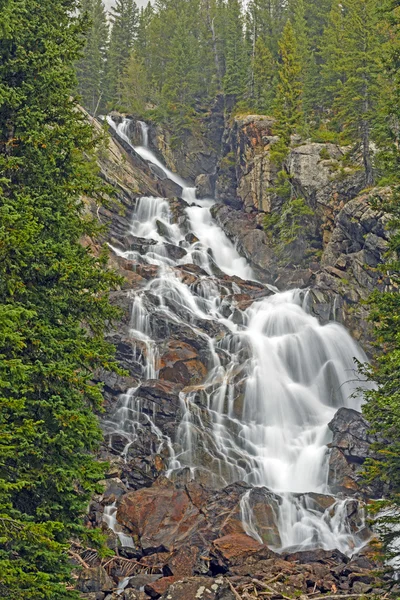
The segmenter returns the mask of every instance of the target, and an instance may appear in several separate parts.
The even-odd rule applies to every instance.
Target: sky
[[[136,3],[138,6],[139,7],[147,5],[148,1],[149,0],[136,0]],[[104,3],[107,9],[108,9],[114,4],[114,0],[104,0]]]

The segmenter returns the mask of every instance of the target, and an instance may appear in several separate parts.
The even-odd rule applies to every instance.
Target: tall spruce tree
[[[0,325],[0,597],[15,600],[65,600],[78,597],[68,586],[71,567],[67,551],[69,537],[85,535],[81,519],[104,468],[91,456],[102,438],[95,412],[103,402],[100,388],[92,383],[93,371],[99,368],[113,369],[113,349],[102,337],[107,323],[117,315],[108,302],[108,292],[118,279],[105,268],[106,256],[97,257],[80,243],[83,236],[96,236],[97,225],[88,217],[82,197],[101,197],[102,185],[87,157],[91,155],[95,144],[92,128],[85,121],[72,97],[76,84],[74,65],[79,56],[83,31],[75,0],[6,0],[2,5],[0,27]]]
[[[110,106],[117,107],[121,104],[121,82],[131,54],[137,34],[139,22],[139,11],[134,0],[116,0],[115,5],[112,7],[110,17],[112,24],[107,62],[106,92],[106,96]]]
[[[274,81],[276,66],[272,55],[269,49],[265,44],[261,36],[255,43],[252,69],[253,75],[252,96],[254,100],[255,106],[258,112],[266,114],[272,109],[274,89]]]
[[[90,27],[87,33],[83,56],[77,65],[78,89],[83,106],[93,115],[99,110],[104,93],[105,79],[105,70],[108,39],[109,34],[105,9],[102,0],[84,0],[81,5],[81,13],[89,19],[90,23]]]
[[[246,51],[244,37],[244,30],[242,10],[242,6],[240,0],[227,0],[224,9],[224,34],[225,72],[223,80],[223,88],[226,95],[232,96],[238,101],[243,99],[245,95],[247,79],[247,71],[248,63],[246,57]]]
[[[376,116],[376,109],[381,89],[379,84],[380,76],[383,70],[381,45],[382,41],[378,27],[379,21],[377,0],[344,0],[343,4],[344,14],[342,45],[342,50],[337,49],[336,54],[341,60],[338,66],[342,73],[343,81],[338,90],[334,103],[341,124],[350,139],[359,144],[362,154],[366,185],[370,187],[374,182],[374,176],[371,145]]]
[[[346,78],[344,63],[345,41],[345,9],[342,3],[338,0],[333,0],[331,8],[323,35],[320,55],[322,62],[320,73],[321,73],[321,81],[320,102],[326,111],[332,111],[335,99],[339,94],[345,82]]]
[[[280,53],[279,77],[276,94],[274,115],[277,121],[276,132],[280,137],[280,142],[284,155],[290,143],[291,135],[301,130],[304,121],[302,101],[303,101],[302,57],[298,47],[295,32],[292,24],[289,19],[283,31],[282,37],[279,43]]]

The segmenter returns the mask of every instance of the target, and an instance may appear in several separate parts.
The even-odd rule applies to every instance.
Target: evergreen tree
[[[253,63],[253,68],[252,66],[254,80],[253,87],[253,96],[256,108],[258,112],[266,114],[271,110],[273,100],[275,67],[274,61],[271,53],[260,36],[255,44]]]
[[[385,24],[388,28],[388,42],[385,48],[385,73],[391,84],[390,107],[389,102],[385,103],[383,114],[386,128],[385,147],[391,146],[391,159],[385,162],[385,174],[390,176],[393,191],[390,199],[386,197],[376,199],[374,207],[387,213],[390,232],[390,246],[386,264],[381,268],[382,276],[382,284],[387,286],[384,292],[375,291],[371,299],[371,312],[370,319],[374,324],[376,346],[379,350],[379,355],[367,373],[375,386],[366,394],[366,402],[362,411],[371,424],[371,433],[375,434],[378,441],[374,446],[375,457],[369,460],[366,469],[367,480],[381,486],[384,498],[370,507],[375,517],[374,527],[383,543],[383,553],[386,560],[394,558],[397,567],[400,553],[399,539],[400,535],[400,395],[400,356],[399,347],[400,295],[398,291],[400,283],[400,199],[399,175],[400,153],[398,144],[400,112],[400,29],[399,0],[390,0],[385,4],[386,14]]]
[[[134,0],[116,0],[115,6],[111,10],[111,20],[112,24],[109,49],[107,61],[107,74],[106,85],[107,99],[111,106],[118,107],[121,101],[121,82],[131,54],[137,34],[139,22],[139,11]]]
[[[168,60],[165,71],[165,83],[162,90],[162,98],[169,117],[177,132],[190,127],[194,109],[194,105],[197,95],[201,92],[199,84],[201,68],[199,61],[199,45],[196,35],[196,17],[199,6],[197,0],[189,0],[189,2],[178,2],[176,9],[176,21],[173,34],[169,44]]]
[[[334,100],[343,87],[346,77],[344,70],[345,32],[345,13],[343,5],[337,0],[333,0],[331,10],[328,17],[328,22],[323,34],[321,50],[320,54],[322,59],[321,74],[321,80],[322,84],[320,96],[320,100],[323,107],[328,110],[333,108]]]
[[[131,114],[140,116],[144,114],[148,95],[148,84],[146,68],[142,61],[138,57],[137,53],[133,51],[130,57],[124,73],[122,74],[120,86],[121,94],[121,104],[124,109]]]
[[[224,46],[225,58],[225,72],[223,80],[223,88],[226,95],[234,96],[237,101],[242,100],[245,95],[247,79],[247,65],[243,25],[243,18],[241,10],[241,4],[239,0],[227,0],[225,7],[224,22],[224,26],[225,42]]]
[[[301,75],[303,91],[303,109],[306,116],[311,117],[312,110],[315,98],[315,90],[313,84],[315,69],[314,55],[310,52],[309,37],[309,32],[308,25],[306,21],[305,5],[304,0],[292,0],[291,9],[291,18],[296,42],[298,58],[301,64]]]
[[[81,7],[81,12],[90,19],[90,27],[87,34],[83,57],[77,64],[78,90],[83,105],[91,114],[95,114],[99,109],[104,92],[104,87],[105,65],[107,49],[108,35],[108,28],[106,14],[102,0],[83,0]]]
[[[60,600],[79,597],[68,587],[71,567],[67,551],[69,538],[85,534],[81,520],[97,482],[103,475],[103,468],[91,456],[102,438],[95,412],[103,402],[100,388],[92,384],[93,371],[99,368],[114,369],[112,347],[103,340],[105,325],[117,315],[108,302],[109,289],[119,280],[105,269],[106,256],[96,257],[80,243],[83,236],[96,236],[97,226],[88,216],[82,197],[101,197],[102,185],[92,165],[84,156],[91,156],[95,142],[92,129],[71,98],[76,85],[73,65],[79,57],[84,32],[75,0],[24,0],[8,0],[3,6],[0,31],[0,240],[0,597],[15,600]]]
[[[344,27],[341,52],[337,51],[336,55],[341,57],[339,68],[343,74],[343,82],[338,91],[334,104],[337,111],[339,120],[348,137],[360,145],[362,153],[366,184],[368,187],[374,183],[374,176],[371,149],[371,142],[376,116],[375,112],[380,92],[379,78],[383,68],[381,48],[382,41],[378,29],[378,16],[376,0],[344,0]]]
[[[277,121],[276,132],[280,137],[280,142],[284,156],[290,143],[291,135],[301,129],[303,125],[303,113],[302,100],[303,92],[302,69],[302,62],[301,55],[299,51],[293,26],[290,20],[286,24],[279,44],[280,54],[279,77],[276,94],[274,115]]]

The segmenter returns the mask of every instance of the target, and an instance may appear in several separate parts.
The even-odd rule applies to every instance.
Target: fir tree
[[[345,17],[344,8],[339,0],[333,0],[326,27],[323,34],[320,56],[322,60],[321,73],[322,88],[321,89],[320,100],[323,106],[327,109],[332,109],[335,98],[340,92],[346,79],[344,68],[345,34]]]
[[[0,597],[16,600],[60,600],[78,597],[65,586],[69,582],[71,566],[67,551],[69,537],[85,535],[81,520],[97,482],[103,475],[103,468],[91,456],[102,438],[95,412],[102,404],[101,388],[92,384],[93,371],[99,368],[113,369],[113,348],[104,341],[105,324],[117,315],[108,302],[109,289],[119,280],[105,269],[106,256],[96,257],[80,243],[83,236],[96,236],[97,225],[87,215],[82,197],[101,197],[102,185],[92,165],[84,156],[91,156],[95,143],[92,129],[71,99],[76,83],[73,66],[79,56],[84,32],[75,1],[8,0],[2,14],[0,56],[0,314],[0,565],[1,572]]]
[[[274,115],[277,121],[276,132],[280,137],[280,143],[282,147],[287,149],[290,143],[290,139],[292,134],[299,131],[303,124],[303,116],[302,99],[303,95],[302,64],[301,54],[299,51],[293,26],[289,19],[285,27],[279,44],[280,52],[280,61],[278,77],[279,77],[276,94]]]
[[[253,63],[253,68],[252,66],[254,80],[253,87],[253,97],[257,111],[263,114],[267,114],[271,109],[273,100],[275,67],[274,61],[271,53],[260,36],[255,44]]]
[[[223,80],[223,88],[226,95],[234,96],[237,101],[243,99],[245,94],[247,78],[247,65],[243,31],[243,19],[241,9],[241,4],[239,0],[227,0],[225,7],[225,21],[224,25],[225,39],[225,72]]]
[[[81,7],[81,12],[90,19],[90,27],[86,37],[86,41],[82,59],[77,63],[78,90],[83,105],[91,114],[95,114],[99,109],[104,92],[104,87],[105,67],[108,37],[108,28],[106,14],[102,0],[83,0]]]
[[[334,102],[340,122],[349,138],[360,145],[362,153],[366,184],[368,187],[374,183],[374,176],[372,160],[371,143],[375,119],[375,112],[380,92],[379,78],[382,71],[381,39],[378,29],[378,17],[376,0],[345,0],[344,5],[344,28],[340,67],[343,74],[343,83],[340,87]]]
[[[144,114],[145,110],[148,93],[148,84],[146,68],[142,61],[138,57],[137,53],[133,51],[130,57],[124,73],[122,74],[120,86],[121,98],[121,104],[124,109],[131,114],[140,116]]]
[[[107,74],[106,85],[107,99],[110,105],[117,108],[121,101],[121,82],[137,35],[139,20],[139,11],[134,0],[116,0],[115,6],[112,7],[110,16],[112,24],[107,62]]]

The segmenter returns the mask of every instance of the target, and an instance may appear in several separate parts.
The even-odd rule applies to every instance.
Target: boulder
[[[262,549],[263,545],[248,535],[241,533],[227,535],[214,541],[212,547],[213,554],[224,564],[228,566],[242,562],[245,557]]]
[[[147,585],[155,582],[162,578],[162,575],[142,574],[130,577],[129,581],[125,589],[133,589],[139,591]]]
[[[145,553],[152,553],[162,550],[171,550],[176,548],[186,540],[189,540],[194,531],[198,530],[205,522],[204,517],[192,503],[184,490],[175,489],[173,484],[167,484],[163,487],[154,486],[149,489],[145,489],[126,494],[122,499],[118,507],[117,517],[118,521],[139,538],[140,545]]]
[[[156,599],[163,595],[177,579],[171,575],[170,577],[165,577],[158,580],[154,582],[146,584],[144,589],[147,595],[154,599]]]
[[[215,579],[202,577],[193,577],[184,579],[180,581],[172,583],[162,597],[162,600],[234,600],[237,598],[227,580],[221,577]]]
[[[99,566],[82,570],[79,574],[78,580],[76,586],[77,590],[84,593],[97,592],[108,592],[114,589],[116,586],[113,581],[108,575],[104,568]]]

